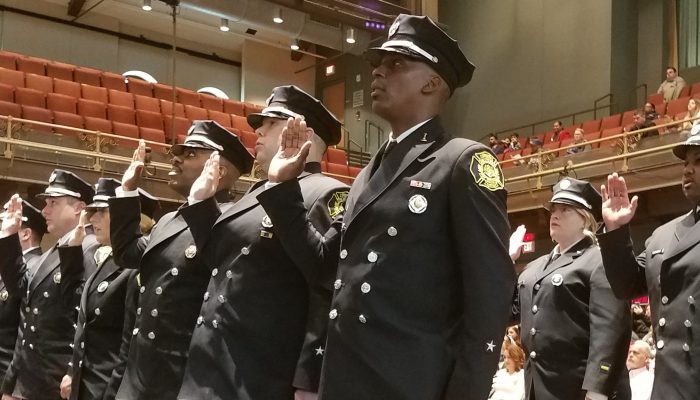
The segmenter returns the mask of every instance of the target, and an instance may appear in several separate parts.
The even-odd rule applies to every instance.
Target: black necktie
[[[383,151],[377,158],[374,165],[372,172],[370,176],[374,175],[379,168],[380,165],[389,152],[397,143],[397,141],[393,139],[389,139],[389,140],[385,146]]]

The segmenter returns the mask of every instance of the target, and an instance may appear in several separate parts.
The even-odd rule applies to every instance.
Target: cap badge
[[[49,179],[49,184],[50,184],[54,183],[57,178],[57,176],[56,172],[52,172],[52,173]]]
[[[61,282],[61,276],[62,278],[61,272],[56,272],[53,276],[53,280],[55,284],[60,284]]]
[[[502,172],[497,160],[491,152],[487,151],[480,151],[472,156],[470,164],[470,171],[477,185],[491,191],[499,190],[504,188],[504,181]]]
[[[398,20],[395,20],[393,24],[390,27],[388,33],[388,38],[390,38],[396,33],[398,29],[400,24]]]
[[[566,190],[567,189],[571,186],[571,181],[567,179],[563,179],[559,184],[560,189]]]
[[[410,211],[416,214],[421,214],[426,211],[428,204],[427,199],[422,195],[413,195],[408,202],[408,206]]]
[[[4,290],[0,291],[0,300],[4,302],[5,302],[8,300],[9,296],[9,294],[7,290],[6,289],[2,289]]]
[[[273,226],[273,224],[271,220],[268,215],[265,215],[263,218],[261,223],[264,228],[272,228]]]
[[[554,274],[551,279],[552,284],[555,286],[560,286],[563,282],[563,276],[560,274]]]
[[[110,284],[106,281],[102,281],[98,286],[97,291],[100,293],[104,293],[107,289],[109,285]]]
[[[334,193],[328,203],[328,211],[331,218],[335,218],[340,215],[345,211],[345,203],[347,199],[349,191],[342,191]]]
[[[186,248],[185,253],[185,257],[189,259],[191,259],[195,257],[197,253],[197,247],[194,245],[190,245]]]

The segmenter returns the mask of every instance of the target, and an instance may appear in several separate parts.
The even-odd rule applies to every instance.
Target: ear
[[[19,235],[19,239],[23,241],[29,240],[31,236],[31,229],[29,228],[21,228],[18,233]]]
[[[82,211],[86,208],[86,203],[82,201],[79,201],[74,204],[74,208],[75,214],[79,216]]]
[[[219,174],[219,180],[223,179],[229,173],[228,168],[220,163],[218,168]]]
[[[441,77],[437,75],[432,75],[430,78],[422,88],[421,92],[424,94],[428,94],[436,92],[441,89],[443,84],[445,84]]]

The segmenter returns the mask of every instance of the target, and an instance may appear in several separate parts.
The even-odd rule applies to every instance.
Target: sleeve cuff
[[[120,198],[123,197],[137,197],[140,195],[139,194],[138,190],[128,191],[122,190],[124,189],[120,186],[118,187],[117,187],[115,191],[116,197]]]
[[[607,400],[608,398],[608,396],[599,393],[588,391],[586,397],[588,398],[586,399],[597,400]]]

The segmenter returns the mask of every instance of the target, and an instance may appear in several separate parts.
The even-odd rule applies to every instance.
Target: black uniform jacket
[[[111,255],[99,263],[96,270],[85,283],[81,298],[76,331],[73,346],[73,357],[68,373],[72,378],[71,399],[100,400],[109,400],[114,399],[126,366],[126,351],[133,329],[138,297],[136,277],[137,271],[118,266]],[[62,264],[77,263],[84,262],[83,255],[77,247],[61,247],[59,251]],[[109,247],[101,247],[97,252],[104,251],[108,255]]]
[[[22,322],[22,335],[18,337],[12,363],[6,374],[2,389],[12,394],[34,400],[59,399],[59,386],[68,366],[72,353],[71,346],[75,332],[77,313],[84,278],[94,271],[94,264],[87,267],[83,265],[64,265],[60,263],[58,246],[54,246],[42,255],[36,272],[30,283],[25,273],[26,267],[18,237],[14,235],[0,240],[0,274],[3,278],[9,292],[23,295],[24,320]],[[90,227],[86,227],[87,235],[84,239],[82,249],[85,256],[92,259],[97,243]]]
[[[606,273],[615,294],[622,299],[629,299],[648,294],[650,303],[652,322],[656,344],[655,373],[652,399],[662,399],[687,400],[700,398],[700,309],[700,225],[695,222],[694,216],[692,211],[657,228],[647,240],[645,250],[635,258],[628,226],[598,235]]]
[[[318,313],[327,314],[329,287],[313,289],[311,293],[321,311],[313,309],[309,312],[308,287],[302,267],[296,266],[278,239],[279,231],[270,221],[256,197],[264,189],[264,182],[260,182],[237,203],[220,213],[211,199],[182,209],[199,247],[204,247],[212,275],[192,341],[189,361],[179,399],[246,399],[287,400],[293,398],[295,386],[312,391],[316,390],[324,346],[323,327],[319,327]],[[298,178],[306,196],[305,204],[309,207],[311,221],[324,231],[330,224],[336,196],[344,198],[348,188],[338,181],[321,174],[316,163],[317,174],[306,172]]]
[[[605,276],[600,251],[589,238],[584,238],[552,262],[552,254],[543,256],[530,263],[518,278],[518,293],[520,306],[521,340],[528,357],[525,367],[526,398],[539,400],[584,399],[587,390],[606,395],[610,398],[629,399],[629,378],[625,364],[631,333],[631,317],[628,303],[615,297]]]
[[[9,366],[12,359],[20,324],[20,307],[24,292],[11,294],[0,276],[0,379],[2,379]],[[41,248],[38,247],[23,255],[28,269],[33,264],[38,262],[42,253]]]
[[[189,344],[210,274],[202,259],[202,252],[197,247],[180,210],[166,214],[158,222],[148,238],[142,235],[140,229],[140,205],[138,196],[109,199],[111,237],[114,259],[119,266],[139,268],[141,286],[135,326],[130,346],[126,370],[117,394],[118,399],[138,400],[175,399],[181,384],[188,353]]]
[[[317,268],[320,277],[337,271],[334,296],[329,314],[329,331],[321,380],[320,397],[325,400],[362,399],[392,400],[483,399],[488,395],[509,313],[514,281],[513,266],[507,251],[509,228],[502,174],[493,154],[484,146],[470,140],[450,138],[436,117],[419,128],[399,143],[377,164],[383,154],[384,146],[358,176],[350,191],[344,216],[322,237],[304,220],[299,187],[293,180],[268,189],[263,195],[272,197],[267,209],[276,211],[273,217],[287,247],[298,249],[298,263]]]

